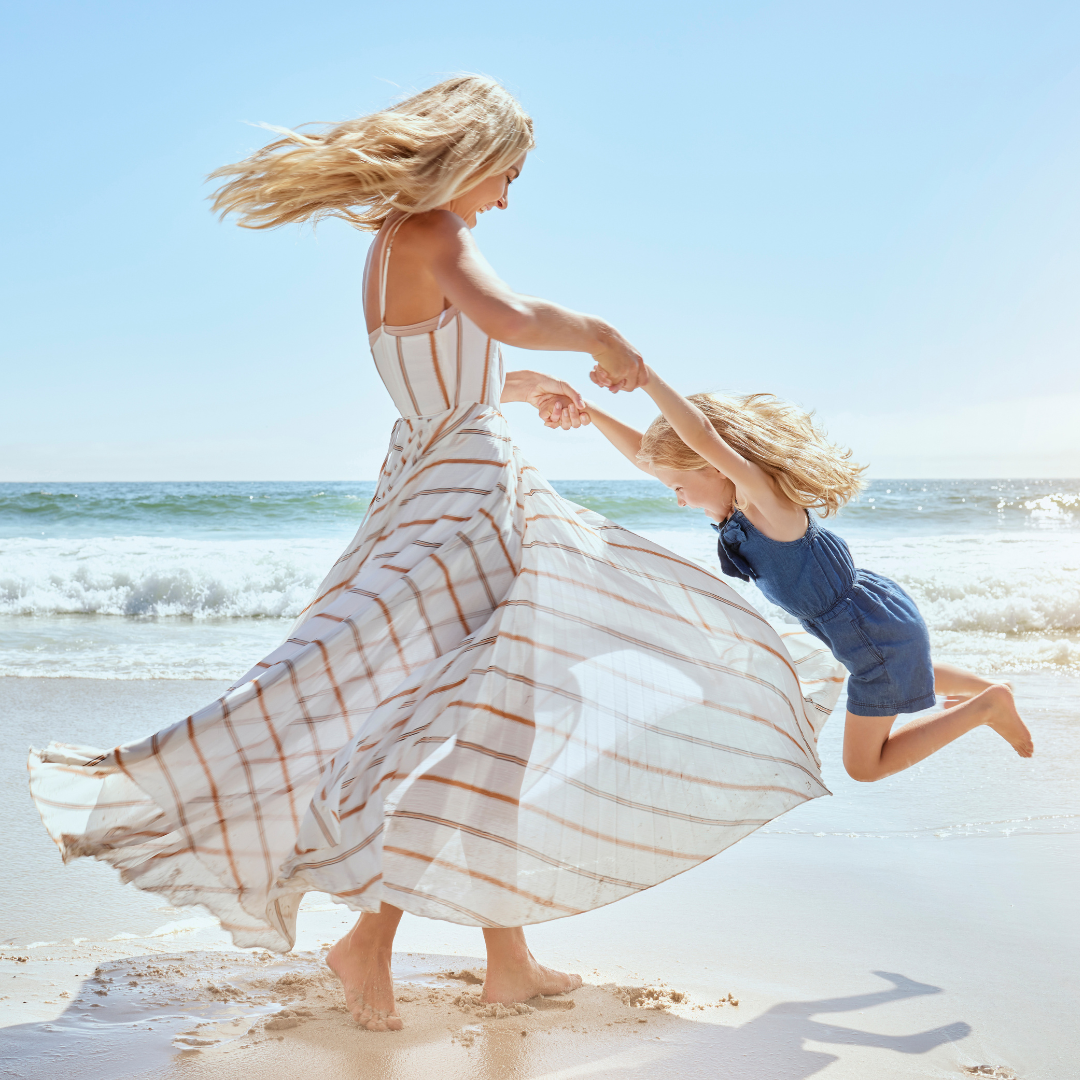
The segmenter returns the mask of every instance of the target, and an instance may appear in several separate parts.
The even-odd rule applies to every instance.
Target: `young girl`
[[[804,629],[824,641],[849,673],[843,758],[850,777],[871,782],[908,768],[974,728],[986,724],[1007,740],[1023,758],[1033,755],[1032,736],[1016,711],[1010,687],[931,659],[928,630],[913,600],[895,581],[854,565],[847,543],[819,525],[810,509],[829,517],[860,490],[862,468],[850,460],[851,452],[830,443],[805,413],[764,393],[732,398],[703,394],[683,398],[650,369],[644,388],[662,412],[643,435],[589,402],[587,416],[625,457],[675,491],[680,506],[701,508],[715,524],[721,568],[727,575],[754,581],[769,600],[797,618]],[[892,730],[898,715],[933,708],[937,695],[946,696],[946,708]],[[552,409],[548,426],[560,423],[560,407]],[[602,372],[592,375],[597,385],[609,385]]]

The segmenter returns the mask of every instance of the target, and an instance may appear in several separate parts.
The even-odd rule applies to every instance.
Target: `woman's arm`
[[[419,245],[444,296],[491,337],[506,344],[526,349],[587,352],[608,375],[608,387],[613,390],[632,390],[643,384],[646,378],[643,358],[616,329],[597,317],[573,311],[551,302],[517,293],[498,277],[479,251],[466,224],[458,216],[447,211],[434,211],[414,217],[408,226],[410,242]]]

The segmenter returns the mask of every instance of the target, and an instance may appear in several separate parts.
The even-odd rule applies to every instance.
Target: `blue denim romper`
[[[912,598],[892,579],[855,567],[846,541],[823,527],[808,513],[808,529],[799,540],[784,542],[768,539],[737,508],[723,524],[712,526],[719,532],[718,552],[722,570],[727,575],[754,581],[769,600],[798,618],[803,628],[823,641],[850,673],[847,708],[856,715],[887,716],[920,711],[935,705],[934,680],[927,628]]]

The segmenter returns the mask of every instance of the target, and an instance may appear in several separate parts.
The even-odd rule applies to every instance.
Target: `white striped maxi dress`
[[[708,571],[560,497],[519,453],[499,408],[504,371],[499,346],[453,307],[428,324],[376,329],[371,346],[379,373],[401,413],[366,519],[283,644],[216,702],[146,739],[105,752],[57,743],[30,754],[31,792],[65,860],[89,855],[116,866],[123,879],[180,905],[203,905],[241,946],[288,950],[294,942],[297,910],[306,891],[326,892],[358,911],[376,911],[384,901],[421,916],[486,927],[534,924],[606,905],[690,869],[786,811],[823,793],[815,739],[839,692],[842,671],[821,644],[801,632],[782,637],[759,613]],[[380,314],[384,302],[388,236],[380,269]]]

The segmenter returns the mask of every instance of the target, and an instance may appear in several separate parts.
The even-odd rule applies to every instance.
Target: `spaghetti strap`
[[[385,324],[385,302],[387,279],[387,273],[392,246],[398,228],[409,215],[404,213],[389,229],[384,244],[384,249],[380,261],[379,302],[379,319],[380,327]]]

